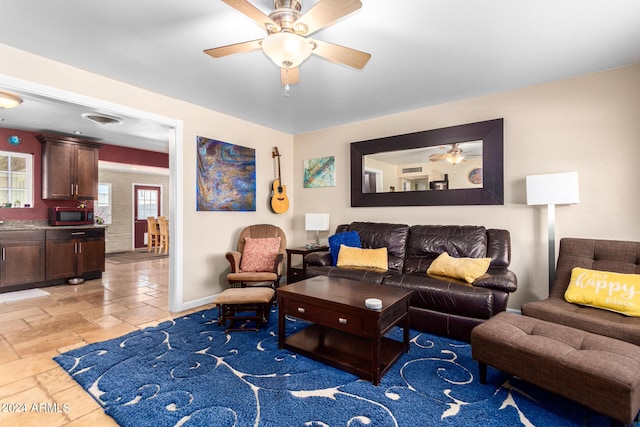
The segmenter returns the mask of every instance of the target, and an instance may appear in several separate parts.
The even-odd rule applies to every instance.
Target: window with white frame
[[[0,206],[29,207],[33,207],[33,154],[23,153],[0,151]]]
[[[111,192],[111,183],[98,183],[98,197],[94,209],[94,214],[97,223],[108,224],[112,224],[112,215]]]

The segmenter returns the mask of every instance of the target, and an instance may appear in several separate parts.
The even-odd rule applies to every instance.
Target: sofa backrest
[[[629,274],[640,274],[640,242],[573,238],[561,238],[556,272],[550,296],[564,299],[564,294],[571,278],[571,272],[574,267],[580,267],[588,269]]]
[[[488,230],[482,226],[429,225],[414,225],[410,229],[405,262],[405,273],[425,273],[434,259],[444,252],[454,257],[464,257],[479,258],[488,257],[492,259],[491,266],[508,266],[510,258],[510,248],[509,235],[506,230]]]
[[[357,231],[360,237],[363,248],[377,248],[386,247],[388,252],[388,269],[402,272],[405,255],[407,238],[410,226],[402,224],[381,223],[367,222],[354,222],[348,225],[348,231]]]
[[[424,225],[412,225],[366,222],[354,222],[340,225],[336,229],[336,233],[351,231],[359,232],[363,248],[374,248],[387,247],[389,256],[389,269],[402,272],[424,273],[435,258],[445,251],[456,257],[491,257],[491,267],[508,267],[510,263],[510,234],[507,230],[497,229],[487,229],[482,226]]]

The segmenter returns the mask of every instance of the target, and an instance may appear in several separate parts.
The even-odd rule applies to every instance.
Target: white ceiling
[[[288,133],[297,134],[346,123],[565,78],[640,62],[640,0],[362,0],[363,8],[312,37],[368,52],[373,56],[362,71],[335,64],[314,56],[300,66],[300,83],[291,87],[290,97],[283,97],[277,67],[260,51],[214,59],[203,53],[204,49],[261,38],[265,33],[252,21],[219,0],[109,0],[0,0],[0,13],[4,21],[0,29],[0,42],[35,54]],[[70,105],[53,105],[60,116],[53,116],[51,105],[35,108],[36,100],[30,100],[14,110],[0,111],[1,127],[33,126],[70,133],[78,124],[66,123],[82,110]],[[153,141],[166,141],[166,130],[143,123],[98,128],[89,121],[86,135],[104,138],[105,131],[111,143],[163,151]],[[254,5],[269,14],[274,0],[250,0]],[[303,12],[319,1],[305,0]]]

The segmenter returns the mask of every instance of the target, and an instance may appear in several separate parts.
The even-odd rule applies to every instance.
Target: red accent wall
[[[36,138],[39,133],[5,128],[0,128],[0,150],[4,151],[26,153],[33,154],[33,166],[34,172],[33,181],[34,187],[33,191],[34,199],[32,208],[0,208],[0,220],[48,220],[48,207],[63,206],[77,206],[78,201],[45,200],[41,199],[42,192],[41,157],[41,144]],[[114,162],[129,164],[163,167],[168,168],[169,163],[168,154],[103,144],[99,151],[99,159]],[[22,140],[21,144],[17,146],[11,145],[6,139],[11,135],[18,135]],[[87,206],[92,207],[94,202],[89,201]]]
[[[169,155],[165,153],[156,152],[145,150],[136,149],[111,145],[103,145],[99,151],[99,159],[106,161],[129,164],[160,167],[165,168],[169,168]]]

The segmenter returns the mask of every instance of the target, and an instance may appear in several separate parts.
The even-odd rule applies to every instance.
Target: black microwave
[[[49,225],[55,226],[72,225],[85,225],[94,223],[94,213],[92,208],[54,207],[49,209]]]

